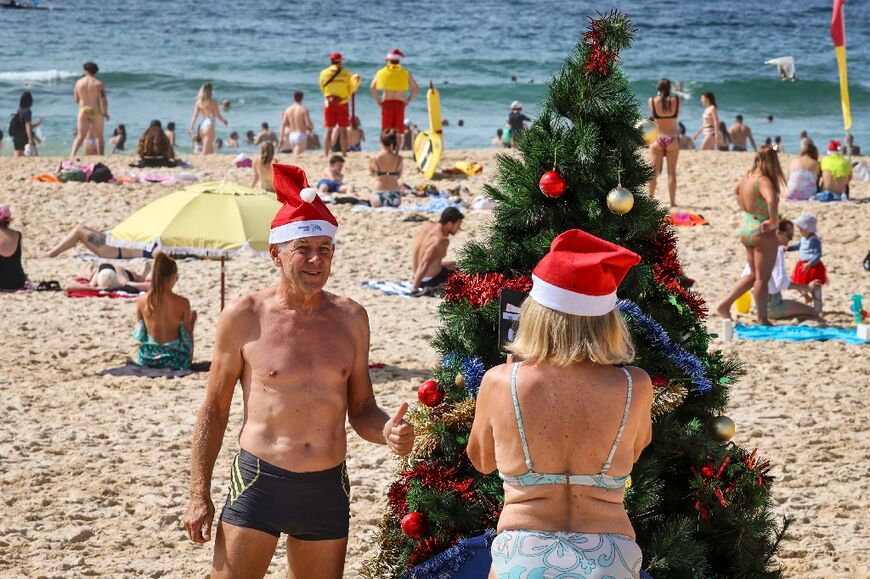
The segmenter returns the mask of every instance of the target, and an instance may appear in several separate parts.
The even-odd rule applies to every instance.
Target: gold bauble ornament
[[[712,423],[713,437],[717,442],[728,442],[734,436],[736,428],[735,424],[732,419],[726,416],[719,416],[714,418]]]
[[[634,202],[633,194],[627,189],[620,185],[608,192],[607,199],[607,205],[610,211],[618,215],[624,215],[632,209]]]
[[[465,381],[463,376],[460,372],[456,375],[455,382],[456,386],[465,388]]]
[[[648,146],[652,144],[657,138],[657,128],[651,120],[647,119],[643,119],[636,124],[636,128],[640,129],[643,135],[644,143]]]
[[[631,475],[628,475],[627,480],[626,478],[625,484],[624,486],[626,490],[630,489],[632,486],[632,480]]]

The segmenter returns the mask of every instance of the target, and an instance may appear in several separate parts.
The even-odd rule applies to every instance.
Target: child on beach
[[[343,174],[342,172],[345,160],[341,155],[333,155],[329,160],[327,169],[324,172],[324,177],[318,181],[317,186],[318,191],[322,198],[324,195],[340,193],[347,194],[352,194],[353,190],[352,186],[343,183]]]
[[[274,192],[272,165],[274,159],[275,151],[274,144],[270,141],[265,141],[260,146],[260,155],[253,165],[253,176],[252,187],[256,187],[259,182],[262,189],[270,192]]]
[[[799,258],[791,277],[791,281],[796,284],[810,286],[816,279],[822,284],[827,284],[827,278],[825,264],[821,261],[822,253],[822,246],[820,238],[816,235],[817,227],[817,219],[815,215],[808,213],[803,213],[794,221],[794,225],[798,228],[801,238],[800,242],[788,246],[787,251],[799,250]],[[810,295],[803,295],[809,304],[812,298]]]

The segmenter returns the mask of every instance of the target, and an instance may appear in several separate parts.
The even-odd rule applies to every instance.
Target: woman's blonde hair
[[[270,165],[274,159],[275,151],[274,144],[270,141],[264,141],[260,147],[260,161],[261,165]]]
[[[634,357],[634,347],[628,330],[618,309],[601,316],[582,316],[563,313],[541,305],[531,298],[527,298],[521,307],[518,332],[515,340],[507,347],[511,352],[532,363],[546,361],[559,366],[566,366],[586,362],[605,365],[616,365],[631,362]]]
[[[175,261],[163,252],[159,252],[155,257],[151,283],[147,294],[146,301],[147,309],[149,313],[154,311],[163,294],[169,291],[168,284],[171,277],[177,273],[177,265]]]
[[[204,83],[201,87],[198,94],[197,99],[197,103],[199,104],[200,108],[205,109],[209,102],[213,100],[213,87],[211,83]]]

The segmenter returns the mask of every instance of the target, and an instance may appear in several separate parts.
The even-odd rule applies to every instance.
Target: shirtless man
[[[282,114],[280,126],[280,133],[281,137],[278,148],[282,153],[285,149],[292,149],[293,153],[300,154],[305,151],[308,139],[313,130],[313,125],[308,108],[301,103],[305,94],[301,91],[295,91],[293,95],[294,104],[287,108]]]
[[[369,327],[366,310],[351,299],[323,291],[331,270],[337,221],[318,197],[311,202],[303,202],[299,191],[309,187],[304,172],[297,167],[274,164],[274,179],[277,196],[284,204],[271,224],[270,254],[280,273],[277,285],[233,301],[220,315],[209,382],[194,432],[190,498],[183,522],[192,542],[209,542],[214,510],[210,494],[213,467],[221,447],[236,383],[241,382],[245,416],[240,435],[241,452],[233,459],[228,497],[218,524],[211,578],[264,577],[281,533],[287,533],[289,579],[325,578],[336,579],[342,577],[349,526],[349,483],[345,463],[346,452],[345,417],[364,440],[387,445],[398,455],[407,455],[413,446],[413,427],[403,421],[407,402],[390,418],[376,404],[368,369]]]
[[[386,65],[377,72],[370,85],[370,92],[381,110],[381,133],[392,128],[400,134],[405,133],[405,109],[417,95],[419,88],[411,73],[400,65],[400,61],[405,55],[398,49],[394,49],[385,57]],[[377,91],[383,91],[380,96]]]
[[[427,291],[442,285],[456,268],[455,262],[444,260],[449,246],[449,236],[457,233],[460,229],[464,216],[456,207],[449,207],[442,212],[438,223],[428,222],[423,224],[417,234],[413,243],[412,256],[412,267],[413,273],[412,290],[415,296],[424,295]]]
[[[98,155],[104,155],[104,123],[109,119],[107,98],[104,84],[96,78],[99,69],[95,63],[89,61],[82,66],[86,74],[76,82],[74,89],[75,100],[79,107],[77,122],[77,134],[71,150],[71,157],[75,157],[79,148],[90,132],[96,140]]]
[[[735,115],[736,122],[728,130],[729,135],[732,143],[732,151],[736,151],[743,152],[747,151],[746,142],[748,139],[752,146],[754,151],[758,151],[750,128],[743,123],[743,115]]]

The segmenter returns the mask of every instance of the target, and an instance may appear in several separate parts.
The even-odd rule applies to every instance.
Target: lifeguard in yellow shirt
[[[371,94],[381,108],[382,125],[381,129],[382,133],[388,129],[393,129],[400,133],[404,133],[405,129],[404,122],[406,106],[410,104],[419,91],[419,87],[410,72],[399,64],[404,54],[398,49],[394,49],[385,57],[386,65],[377,72],[370,86]],[[378,91],[382,91],[380,97]]]
[[[342,67],[343,59],[341,53],[335,52],[330,55],[331,65],[321,72],[319,81],[320,87],[325,99],[324,106],[324,155],[329,156],[333,143],[338,140],[342,154],[347,154],[348,128],[350,124],[349,103],[350,98],[356,90],[357,85],[350,71]]]

